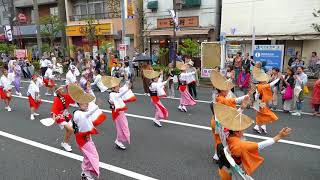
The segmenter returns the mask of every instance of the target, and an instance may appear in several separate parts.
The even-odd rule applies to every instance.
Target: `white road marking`
[[[210,104],[211,102],[212,101],[199,100],[195,100],[196,102]],[[164,97],[165,99],[169,99],[180,100],[180,98],[174,98],[168,97]],[[301,112],[301,114],[308,115],[314,115],[311,113],[305,112]],[[136,95],[141,96],[145,96],[145,94],[139,93],[133,93]],[[283,112],[283,110],[278,109],[274,111],[280,112]],[[31,81],[20,81],[23,82],[28,83]]]
[[[47,151],[64,156],[73,159],[80,161],[84,160],[83,159],[83,156],[78,155],[78,154],[67,152],[63,150],[53,147],[40,143],[27,139],[2,131],[0,131],[0,136],[2,136],[31,146]],[[104,169],[123,175],[129,177],[140,180],[156,180],[155,178],[149,177],[135,172],[118,167],[108,164],[101,162],[99,162],[99,166]]]
[[[211,127],[209,127],[193,124],[180,122],[169,120],[161,120],[161,122],[171,124],[179,125],[183,126],[196,128],[200,129],[209,130],[211,131]],[[299,146],[306,147],[314,149],[319,149],[320,151],[320,145],[316,145],[298,142],[286,140],[280,140],[279,142],[286,144],[294,145]],[[152,121],[155,118],[139,115],[138,115],[126,113],[125,112],[126,116],[131,117],[148,120]],[[251,134],[245,133],[244,136],[253,138],[258,139],[266,140],[271,138],[272,137],[268,137]],[[28,97],[20,96],[13,95],[14,97],[24,99],[28,99]],[[47,100],[42,99],[42,102],[53,103],[53,101]],[[109,110],[101,109],[102,111],[107,113],[111,113],[111,111]]]

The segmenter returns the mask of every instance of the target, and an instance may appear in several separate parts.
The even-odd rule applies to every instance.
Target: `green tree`
[[[13,55],[14,53],[14,49],[17,49],[17,46],[12,44],[2,43],[0,43],[0,53],[4,53]]]
[[[182,43],[183,44],[179,46],[179,51],[180,51],[182,55],[186,55],[192,57],[196,57],[200,55],[200,47],[199,43],[196,42],[190,39],[187,39]]]
[[[49,51],[52,52],[54,47],[54,43],[59,36],[62,32],[63,31],[65,31],[65,27],[64,23],[60,20],[58,16],[46,16],[40,18],[41,30],[41,36],[47,39],[48,41],[49,47]]]
[[[99,24],[99,22],[97,23],[95,23],[95,19],[93,17],[89,16],[85,18],[84,19],[85,23],[86,22],[85,28],[84,26],[84,30],[85,36],[86,36],[88,40],[89,46],[91,48],[90,52],[91,50],[91,55],[93,55],[93,45],[94,43],[97,39],[96,32],[96,28],[97,24]]]
[[[315,18],[318,18],[318,22],[316,23],[312,23],[312,27],[316,30],[314,31],[320,32],[320,9],[318,10],[314,10],[313,15]]]

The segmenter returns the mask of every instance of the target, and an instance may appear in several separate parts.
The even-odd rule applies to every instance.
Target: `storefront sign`
[[[201,77],[204,78],[209,78],[211,74],[211,71],[214,69],[209,69],[203,68],[201,71]]]
[[[177,20],[179,20],[179,26],[182,27],[198,27],[199,25],[199,17],[197,16],[194,16],[190,17],[181,17]],[[166,18],[162,19],[157,19],[157,28],[161,29],[162,28],[168,28],[173,27],[174,22],[173,22],[172,18]]]
[[[273,68],[279,68],[281,72],[282,70],[283,64],[284,46],[285,45],[256,45],[254,48],[254,61],[266,62],[265,63],[266,65],[264,66],[266,70],[269,70]]]
[[[120,59],[122,59],[123,60],[126,55],[126,44],[121,44],[119,45],[119,49]]]
[[[85,25],[80,25],[82,26],[70,26],[66,27],[66,35],[69,36],[86,36],[88,31],[89,27]],[[111,25],[110,23],[108,24],[99,24],[95,25],[95,34],[98,35],[110,35],[111,33]]]
[[[15,49],[14,52],[16,58],[18,58],[18,59],[27,57],[27,49]]]

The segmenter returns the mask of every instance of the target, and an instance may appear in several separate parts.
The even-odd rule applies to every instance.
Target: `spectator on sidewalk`
[[[312,55],[309,61],[309,68],[313,68],[314,67],[318,64],[320,64],[320,59],[317,55],[317,52],[312,52]]]
[[[231,80],[234,84],[235,82],[235,73],[234,69],[232,65],[229,65],[226,70],[225,78],[226,76],[226,78]],[[231,90],[234,94],[234,88],[233,88]]]
[[[311,102],[312,107],[313,107],[315,112],[314,113],[315,116],[320,116],[320,110],[319,112],[320,102],[320,79],[318,79],[315,83],[313,89],[312,97]]]
[[[242,61],[241,52],[238,52],[236,56],[233,61],[233,65],[235,72],[235,79],[238,79],[239,74],[241,70],[242,65]]]
[[[304,61],[300,60],[302,59],[296,58],[294,62],[292,63],[291,67],[295,73],[297,69],[299,67],[303,67],[304,65]]]
[[[248,66],[243,66],[241,71],[237,80],[237,83],[241,91],[242,91],[244,95],[248,94],[248,90],[250,85],[250,72]]]
[[[290,58],[288,62],[288,66],[291,67],[293,62],[297,59],[295,58],[298,58],[300,56],[299,53],[300,55],[299,51],[296,51],[295,55]]]
[[[294,77],[294,73],[292,69],[288,67],[286,75],[281,79],[282,81],[282,92],[281,90],[283,104],[283,108],[284,112],[290,113],[288,112],[291,111],[292,107],[293,94],[294,82],[295,81],[293,75]]]
[[[296,111],[291,115],[297,116],[301,116],[302,107],[304,98],[304,86],[306,86],[308,81],[308,77],[307,76],[304,72],[304,68],[301,66],[297,68],[297,71],[295,76],[294,74],[295,84],[294,93],[295,97],[296,107]]]
[[[272,103],[272,107],[275,111],[277,109],[278,101],[278,90],[280,89],[279,85],[280,87],[280,81],[278,81],[273,87],[272,91],[273,93]],[[280,72],[279,68],[273,68],[272,70],[271,81],[272,81],[276,80],[279,76]]]
[[[249,68],[251,64],[251,59],[249,53],[246,53],[244,58],[242,62],[242,67],[246,67]]]

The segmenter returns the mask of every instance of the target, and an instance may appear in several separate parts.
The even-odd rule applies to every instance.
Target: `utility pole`
[[[173,23],[173,31],[172,46],[174,55],[173,56],[173,66],[175,69],[176,65],[176,53],[177,55],[176,50],[176,43],[175,45],[176,41],[176,25],[177,24]],[[177,17],[178,19],[177,14],[176,0],[173,0],[173,10],[176,17]]]
[[[64,0],[58,0],[58,11],[59,17],[61,20],[61,21],[65,23],[67,21],[66,17],[66,13],[65,2]],[[62,33],[61,40],[61,48],[63,57],[67,56],[66,55],[66,51],[65,50],[67,45],[66,38],[66,32],[64,28],[61,33]]]
[[[122,41],[123,45],[125,43],[126,31],[126,24],[125,20],[126,22],[126,17],[124,16],[126,16],[125,1],[126,0],[121,0],[121,12],[122,28]]]
[[[40,32],[41,32],[40,27],[39,13],[38,6],[38,2],[37,0],[33,0],[33,7],[35,15],[34,15],[36,23],[36,34],[38,47],[38,51],[39,57],[38,57],[39,59],[41,55],[42,57],[42,42]]]

